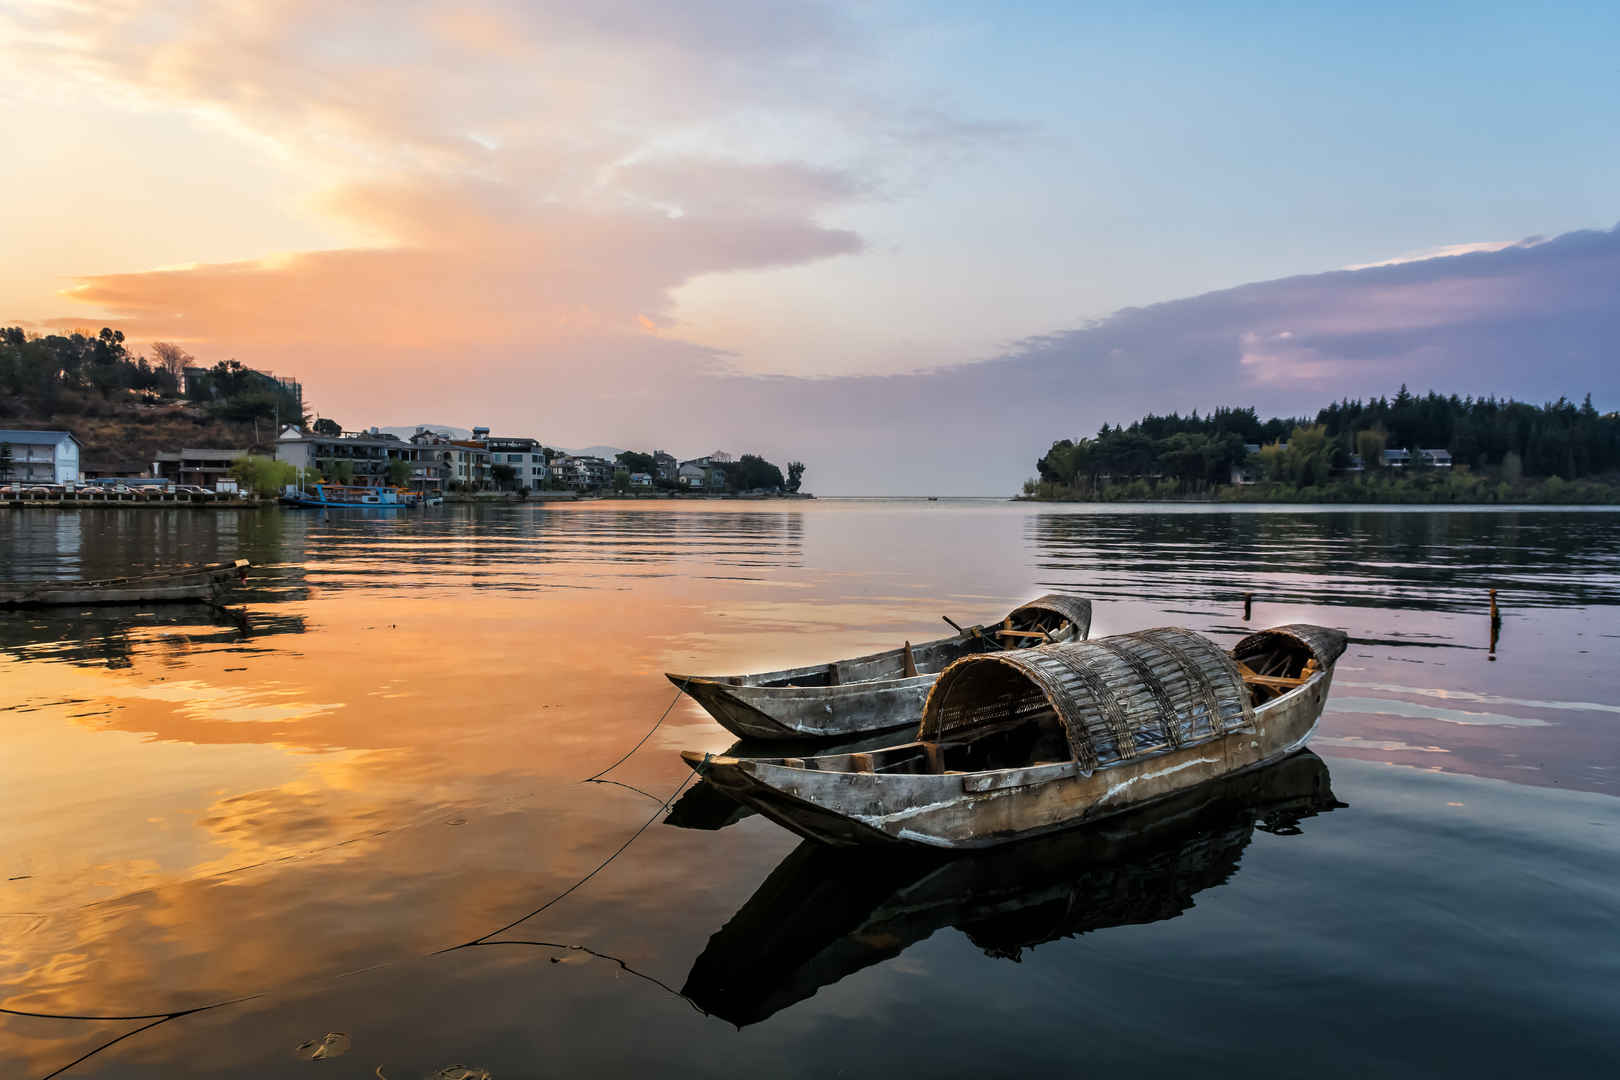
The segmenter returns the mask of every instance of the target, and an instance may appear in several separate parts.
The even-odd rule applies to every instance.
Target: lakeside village
[[[481,426],[462,439],[454,430],[421,426],[405,436],[376,427],[350,432],[329,417],[309,420],[300,381],[227,361],[206,368],[172,343],[154,343],[155,362],[128,353],[122,332],[103,327],[99,334],[29,336],[19,328],[0,328],[0,505],[116,502],[238,504],[273,498],[318,505],[600,496],[800,497],[804,464],[790,461],[785,470],[757,455],[715,452],[682,461],[662,450],[613,452],[612,458],[553,449],[532,436],[495,435]]]
[[[372,500],[436,503],[462,495],[466,500],[593,495],[696,495],[751,498],[798,496],[804,465],[791,461],[788,474],[756,455],[733,456],[722,451],[683,461],[661,450],[617,452],[615,459],[553,451],[534,438],[492,436],[487,428],[474,428],[470,438],[459,439],[444,431],[421,427],[407,439],[374,427],[362,432],[344,431],[331,421],[317,421],[313,430],[292,424],[282,428],[269,455],[250,448],[186,448],[162,452],[141,472],[84,462],[81,441],[69,430],[0,429],[0,495],[10,501],[56,500],[69,496],[112,496],[125,501],[163,495],[186,501],[244,500],[280,496],[286,502],[374,504]]]

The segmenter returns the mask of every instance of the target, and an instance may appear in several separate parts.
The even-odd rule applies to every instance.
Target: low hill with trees
[[[1598,413],[1588,396],[1579,406],[1564,398],[1539,406],[1507,399],[1411,394],[1404,385],[1396,397],[1338,401],[1310,417],[1260,419],[1253,408],[1219,408],[1207,414],[1149,416],[1121,428],[1105,424],[1094,438],[1060,439],[1036,463],[1038,475],[1025,483],[1025,494],[1032,498],[1116,500],[1177,498],[1260,501],[1491,502],[1620,502],[1620,413]],[[1411,452],[1391,463],[1384,461],[1388,450]]]
[[[298,395],[275,379],[231,360],[200,369],[185,350],[171,343],[154,343],[152,359],[129,352],[123,332],[103,327],[98,334],[29,335],[19,327],[0,327],[0,425],[72,430],[83,445],[85,462],[150,463],[154,452],[189,447],[249,447],[270,445],[276,436],[276,423],[305,421]]]
[[[796,461],[788,463],[786,476],[780,467],[756,454],[744,453],[736,461],[716,462],[709,466],[725,476],[725,491],[732,493],[756,491],[796,494],[800,491],[805,465]],[[617,453],[614,485],[617,490],[628,490],[630,474],[645,473],[654,478],[654,485],[657,489],[673,492],[686,490],[678,482],[658,477],[654,455],[648,452],[626,450]]]

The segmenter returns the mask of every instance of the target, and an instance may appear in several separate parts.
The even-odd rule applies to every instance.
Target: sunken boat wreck
[[[1088,599],[1065,594],[1049,594],[1013,609],[997,627],[971,626],[949,637],[860,657],[747,675],[702,676],[667,673],[665,677],[700,704],[717,722],[739,737],[753,739],[836,739],[916,725],[934,680],[951,663],[968,656],[1025,646],[1085,640],[1089,636],[1093,607]]]
[[[704,1011],[741,1027],[758,1022],[867,967],[886,962],[939,931],[954,927],[989,956],[1013,960],[1046,943],[1117,926],[1145,924],[1176,918],[1193,906],[1195,894],[1230,880],[1255,832],[1296,836],[1304,820],[1345,806],[1334,797],[1327,765],[1307,749],[1278,762],[1194,788],[1162,801],[1097,823],[972,855],[947,858],[937,853],[828,847],[808,840],[793,850],[709,942],[692,966],[681,993]]]
[[[870,752],[761,758],[682,752],[689,765],[718,789],[806,838],[836,845],[883,843],[951,849],[983,848],[1090,821],[1282,759],[1303,747],[1315,729],[1329,691],[1334,664],[1347,645],[1343,632],[1296,623],[1247,635],[1230,652],[1183,628],[1162,628],[1074,643],[968,656],[946,668],[929,693],[915,740]]]
[[[232,583],[245,581],[250,564],[245,558],[232,561],[111,579],[31,582],[0,582],[0,607],[84,606],[160,602],[217,601]]]

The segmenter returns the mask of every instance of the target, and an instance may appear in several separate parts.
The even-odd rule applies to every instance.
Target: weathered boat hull
[[[86,606],[165,602],[205,601],[217,599],[231,583],[232,579],[245,575],[248,564],[245,559],[228,564],[221,564],[193,571],[102,581],[26,584],[0,584],[0,608],[59,606]]]
[[[1035,631],[973,628],[953,636],[831,663],[745,675],[709,677],[668,673],[667,678],[701,705],[721,725],[738,736],[753,739],[841,739],[917,725],[929,692],[942,669],[963,656],[995,648],[996,634],[1012,632],[1035,638]],[[1066,628],[1056,640],[1077,640],[1090,635],[1091,603],[1083,598],[1054,593],[1019,607],[1009,614],[1008,621],[1031,626],[1064,621]],[[908,652],[913,673],[905,675]]]
[[[681,992],[701,1008],[740,1026],[762,1021],[864,968],[882,963],[945,928],[954,926],[987,955],[1017,960],[1030,948],[1095,930],[1172,919],[1192,908],[1194,894],[1230,880],[1256,828],[1298,831],[1300,821],[1339,808],[1325,763],[1306,749],[1272,765],[1227,778],[1098,823],[974,855],[870,849],[834,849],[808,840],[791,852],[710,940],[691,968]]]
[[[756,739],[840,738],[864,733],[916,726],[936,674],[928,674],[910,678],[827,687],[771,687],[736,685],[695,677],[668,675],[669,679],[701,705],[722,726],[740,737]]]
[[[1165,798],[1220,777],[1235,775],[1278,761],[1304,746],[1316,727],[1331,684],[1331,668],[1255,711],[1251,722],[1206,742],[1124,761],[1085,773],[1075,760],[981,773],[905,774],[830,771],[814,768],[814,758],[793,764],[682,752],[684,760],[717,788],[798,834],[833,845],[896,844],[949,849],[979,849],[1089,822]]]

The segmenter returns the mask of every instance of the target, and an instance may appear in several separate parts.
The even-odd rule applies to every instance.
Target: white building
[[[629,474],[629,483],[632,488],[644,488],[649,489],[653,487],[653,478],[651,474],[642,472],[638,472]]]
[[[79,482],[81,447],[75,436],[65,431],[0,429],[0,446],[10,447],[10,462],[6,463],[4,454],[0,454],[0,483],[66,484]]]
[[[536,491],[546,487],[551,477],[551,471],[540,443],[536,439],[521,437],[487,437],[482,441],[490,453],[491,466],[500,465],[512,468],[514,472],[514,484],[517,489]]]

